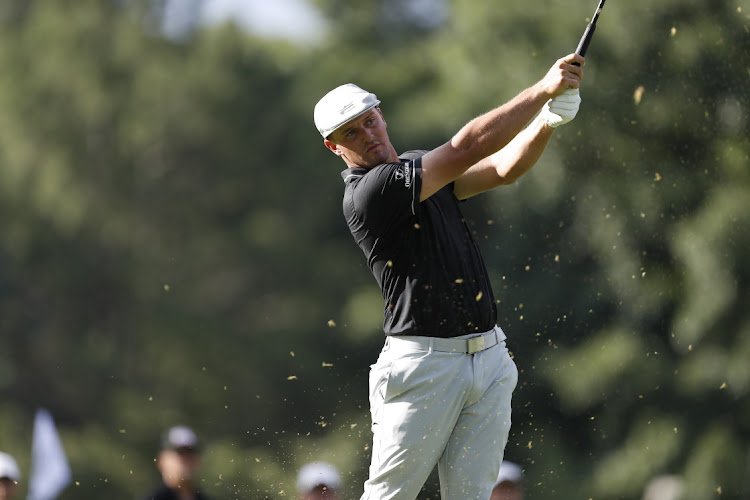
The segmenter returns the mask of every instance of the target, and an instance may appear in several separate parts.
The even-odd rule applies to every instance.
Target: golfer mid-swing
[[[315,106],[314,120],[327,148],[342,158],[348,167],[342,174],[345,185],[343,212],[353,237],[362,250],[383,294],[385,344],[376,363],[371,368],[369,384],[373,439],[371,465],[362,500],[415,499],[437,462],[443,500],[488,500],[501,463],[511,424],[511,397],[519,375],[505,345],[506,334],[496,324],[496,305],[484,262],[460,211],[460,201],[501,185],[510,184],[536,164],[555,127],[574,119],[580,104],[578,89],[583,73],[584,58],[574,53],[556,61],[544,78],[503,105],[473,119],[444,144],[431,151],[411,151],[398,156],[388,137],[386,122],[375,95],[352,84],[341,85],[324,96]]]

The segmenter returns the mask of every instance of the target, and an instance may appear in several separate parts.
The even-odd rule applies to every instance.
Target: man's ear
[[[324,142],[325,146],[336,155],[341,156],[343,155],[343,152],[339,149],[337,144],[325,138]]]

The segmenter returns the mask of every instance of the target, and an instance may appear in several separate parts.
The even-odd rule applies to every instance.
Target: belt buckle
[[[468,340],[468,354],[473,354],[477,352],[483,351],[485,348],[485,340],[484,336],[479,336],[469,339]]]

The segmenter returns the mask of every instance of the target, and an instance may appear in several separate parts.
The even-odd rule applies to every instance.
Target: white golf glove
[[[561,94],[549,100],[544,106],[540,114],[541,119],[553,128],[566,124],[574,119],[578,111],[581,101],[579,89],[568,89]]]

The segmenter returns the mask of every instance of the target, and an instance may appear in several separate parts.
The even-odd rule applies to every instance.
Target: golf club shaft
[[[578,45],[575,52],[581,56],[585,56],[594,33],[596,28],[596,23],[603,7],[605,0],[600,0],[597,8],[591,20],[588,24]]]

